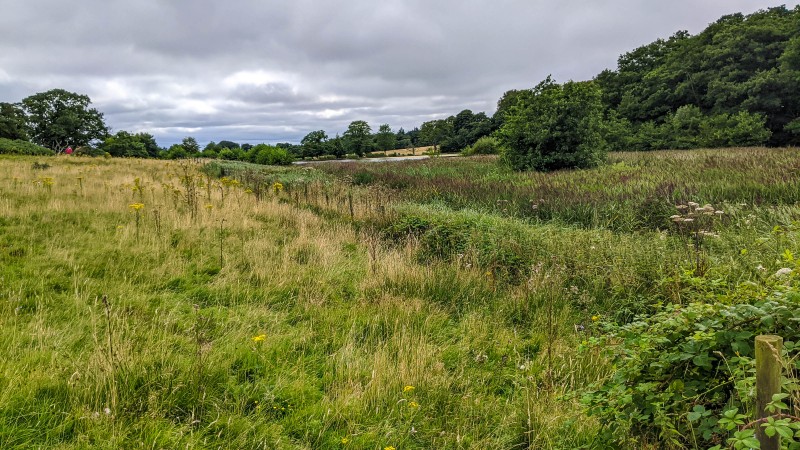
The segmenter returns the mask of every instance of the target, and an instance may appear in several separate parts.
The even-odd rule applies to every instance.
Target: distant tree
[[[345,146],[348,152],[361,156],[370,151],[372,147],[371,134],[371,129],[367,122],[359,120],[351,122],[347,129],[343,135]]]
[[[343,139],[337,134],[334,138],[327,140],[327,153],[332,155],[337,158],[341,158],[345,156],[346,151]]]
[[[213,141],[210,141],[203,149],[204,156],[207,152],[212,151],[216,154],[220,149],[217,144]]]
[[[24,111],[18,106],[13,104],[0,102],[0,138],[16,140],[27,140],[29,139],[26,121],[26,117]]]
[[[566,168],[584,168],[596,166],[605,158],[606,146],[602,133],[603,108],[600,90],[591,82],[568,82],[560,86],[549,77],[534,88],[528,98],[511,107],[506,116],[504,126],[497,132],[504,149],[503,159],[517,170],[536,170],[545,171]]]
[[[147,149],[144,144],[134,135],[126,131],[120,131],[115,134],[107,137],[98,147],[103,151],[114,157],[130,157],[145,158],[149,156]]]
[[[149,157],[153,158],[157,158],[161,154],[162,150],[158,145],[153,135],[145,132],[135,133],[134,137],[137,141],[143,145],[146,152]]]
[[[264,165],[289,165],[294,160],[287,149],[265,144],[258,144],[252,148],[257,152],[256,163]]]
[[[381,124],[378,132],[376,135],[376,142],[377,148],[385,153],[388,150],[394,149],[395,144],[396,140],[396,136],[388,124]]]
[[[240,146],[238,143],[226,140],[221,140],[217,145],[218,148],[224,148],[233,149],[240,148]]]
[[[74,93],[61,89],[55,89],[30,96],[22,100],[22,107],[26,113],[31,137],[35,143],[60,152],[70,146],[75,147],[84,146],[93,141],[105,138],[108,132],[101,113],[90,107],[91,101],[88,96]]]
[[[242,150],[247,151],[249,151],[251,148],[252,150],[253,145],[248,143],[245,143],[241,145]]]
[[[181,159],[186,158],[190,156],[183,146],[180,144],[174,144],[166,151],[165,158],[170,159]]]
[[[438,147],[447,136],[451,133],[452,127],[452,123],[443,119],[433,120],[425,122],[422,124],[419,132],[420,140],[423,145],[429,145],[433,146],[434,153],[438,152]]]
[[[186,152],[190,156],[196,156],[200,153],[200,149],[199,145],[194,137],[185,137],[182,141],[181,145]]]
[[[320,156],[325,153],[326,148],[325,143],[327,141],[328,137],[322,129],[308,133],[301,141],[302,151],[302,156],[312,158]]]

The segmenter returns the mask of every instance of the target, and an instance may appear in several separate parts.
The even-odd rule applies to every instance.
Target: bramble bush
[[[772,277],[766,287],[747,282],[712,303],[675,304],[664,306],[662,312],[622,325],[607,323],[601,324],[602,336],[586,342],[580,351],[605,350],[616,369],[613,376],[584,394],[583,400],[590,414],[600,418],[604,440],[622,447],[643,441],[657,443],[660,448],[759,448],[753,436],[755,427],[761,425],[768,434],[780,433],[787,448],[800,448],[794,437],[800,436],[800,424],[786,414],[791,402],[784,402],[787,393],[773,397],[774,417],[763,424],[753,422],[755,372],[754,337],[761,334],[776,334],[784,337],[784,361],[790,361],[788,371],[796,369],[800,326],[800,292],[795,281],[796,266],[793,272],[786,268]],[[784,378],[784,393],[796,390],[792,376]]]

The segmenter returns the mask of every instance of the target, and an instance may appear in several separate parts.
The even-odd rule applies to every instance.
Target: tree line
[[[0,139],[26,141],[60,152],[68,146],[113,156],[177,158],[199,156],[281,164],[296,158],[363,156],[373,152],[428,146],[441,152],[469,151],[485,153],[502,152],[502,159],[518,169],[548,170],[569,167],[588,167],[600,162],[608,150],[617,151],[765,145],[792,146],[800,144],[800,6],[791,9],[781,6],[746,15],[740,13],[724,16],[695,36],[681,30],[667,39],[660,39],[619,56],[615,70],[605,70],[590,80],[559,84],[549,77],[531,89],[509,90],[502,95],[492,116],[466,109],[445,119],[429,120],[412,129],[393,131],[389,124],[381,124],[375,132],[365,120],[355,120],[342,133],[330,138],[324,129],[311,131],[298,144],[254,145],[224,141],[208,143],[202,151],[191,136],[168,148],[160,148],[149,133],[108,132],[101,113],[91,107],[89,97],[57,89],[31,96],[16,104],[0,103]]]

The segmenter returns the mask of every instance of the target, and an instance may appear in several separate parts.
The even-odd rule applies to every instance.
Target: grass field
[[[586,350],[586,343],[604,334],[601,324],[659,312],[664,305],[723,299],[739,285],[767,286],[785,263],[781,255],[798,252],[798,150],[735,149],[731,150],[612,155],[611,164],[594,170],[548,174],[512,174],[486,158],[326,165],[320,170],[306,167],[267,168],[239,163],[214,164],[90,158],[1,158],[0,167],[0,448],[215,448],[399,449],[416,448],[610,448],[599,421],[580,403],[581,392],[614,373],[604,349]],[[669,226],[675,202],[708,202],[725,211],[700,252],[687,247],[686,238]]]

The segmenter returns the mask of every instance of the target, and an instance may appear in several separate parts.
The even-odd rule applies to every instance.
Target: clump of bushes
[[[496,138],[488,136],[485,136],[480,138],[472,145],[465,148],[462,152],[463,156],[479,155],[500,154],[500,144]]]
[[[292,155],[287,150],[283,148],[262,144],[260,144],[253,147],[252,151],[255,153],[255,163],[263,165],[288,165],[292,163],[293,159]]]
[[[0,154],[30,155],[31,156],[51,156],[56,153],[52,150],[48,149],[23,140],[13,140],[4,138],[0,138]]]
[[[643,441],[659,443],[658,448],[747,448],[735,444],[753,437],[753,427],[744,425],[753,420],[755,369],[754,337],[761,334],[776,334],[785,338],[785,360],[794,362],[797,355],[796,343],[800,337],[800,327],[796,318],[800,313],[800,293],[794,284],[773,287],[769,295],[752,283],[745,283],[714,303],[698,302],[687,305],[671,304],[655,315],[643,317],[624,325],[610,323],[601,325],[603,336],[585,343],[581,350],[589,352],[605,351],[617,369],[613,376],[583,396],[583,401],[589,408],[589,413],[600,419],[607,440],[625,448]],[[793,277],[789,269],[788,274],[781,282]],[[786,426],[796,427],[796,422]]]

